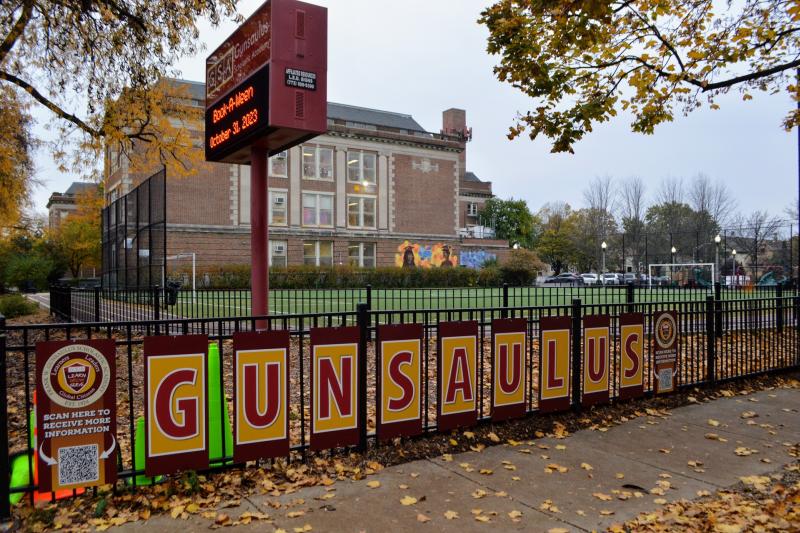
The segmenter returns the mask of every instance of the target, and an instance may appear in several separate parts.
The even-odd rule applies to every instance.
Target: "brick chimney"
[[[463,149],[459,157],[460,173],[462,179],[466,172],[466,142],[469,138],[468,131],[466,124],[466,111],[461,109],[451,108],[443,112],[443,127],[442,131],[444,135],[457,136],[463,138]]]

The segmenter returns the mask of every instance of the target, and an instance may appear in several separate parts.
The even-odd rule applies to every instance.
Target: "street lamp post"
[[[671,250],[671,255],[670,276],[670,283],[674,283],[674,270],[675,258],[677,251],[676,247],[672,245]]]
[[[606,267],[606,254],[607,244],[604,240],[601,244],[602,256],[601,254],[602,259],[601,266],[601,275],[602,283],[605,284],[605,279],[603,275],[605,273]]]
[[[715,274],[718,280],[720,275],[719,264],[719,247],[722,240],[721,235],[717,234],[714,239],[715,245],[716,243],[715,250]]]
[[[736,257],[737,253],[736,249],[732,249],[732,259],[733,263],[732,268],[732,272],[735,286],[739,286],[738,271],[736,264]]]

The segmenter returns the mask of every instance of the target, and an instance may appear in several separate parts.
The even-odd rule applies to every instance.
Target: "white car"
[[[579,277],[583,278],[585,284],[588,285],[595,285],[599,283],[599,278],[597,274],[595,273],[584,273],[579,275],[581,276]]]
[[[614,273],[603,273],[601,280],[602,284],[607,285],[618,285],[622,283],[622,278],[620,274]]]

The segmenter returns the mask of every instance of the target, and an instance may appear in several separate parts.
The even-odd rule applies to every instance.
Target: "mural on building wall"
[[[480,268],[488,261],[496,260],[497,258],[496,254],[481,249],[479,250],[462,250],[460,258],[461,264],[463,266],[476,269]]]
[[[453,267],[458,266],[459,257],[454,252],[451,246],[447,244],[439,243],[431,245],[424,245],[405,241],[398,246],[395,258],[395,265],[399,267],[406,267],[410,268],[415,267],[429,268],[434,267]]]

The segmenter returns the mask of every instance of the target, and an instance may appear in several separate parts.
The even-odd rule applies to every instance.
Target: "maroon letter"
[[[182,398],[177,400],[176,405],[177,410],[182,413],[183,424],[179,424],[173,416],[172,403],[175,391],[181,384],[194,384],[197,372],[193,369],[179,369],[168,374],[157,387],[154,403],[154,414],[157,425],[166,436],[177,439],[188,439],[198,434],[198,398]]]
[[[410,351],[397,352],[390,361],[388,372],[390,378],[402,391],[402,396],[399,398],[389,398],[388,403],[388,409],[392,411],[401,411],[409,407],[413,399],[414,391],[414,383],[409,377],[400,370],[401,365],[412,363],[413,355]]]
[[[521,345],[517,343],[513,343],[513,350],[512,377],[508,382],[508,344],[500,344],[499,365],[498,371],[500,374],[499,385],[502,392],[508,395],[512,394],[517,390],[521,380]]]
[[[457,390],[461,390],[463,394],[463,401],[472,401],[472,394],[470,374],[470,370],[467,358],[467,350],[463,347],[457,348],[453,351],[453,360],[447,385],[446,403],[454,403]],[[458,368],[462,366],[462,379],[458,381]]]
[[[254,364],[244,365],[243,371],[244,375],[242,392],[244,396],[243,409],[245,418],[252,427],[259,428],[266,428],[273,424],[277,418],[280,404],[280,365],[276,363],[265,363],[266,389],[263,394],[266,405],[263,413],[259,408],[259,400],[263,392],[259,390],[258,365]]]
[[[627,337],[625,345],[625,352],[627,356],[633,363],[632,367],[629,369],[624,371],[625,379],[633,379],[637,374],[639,370],[639,365],[640,363],[638,355],[633,348],[633,344],[639,342],[639,335],[638,334],[632,334]]]
[[[559,377],[555,375],[557,365],[556,360],[557,355],[556,350],[557,344],[555,340],[548,340],[548,364],[547,387],[549,389],[561,388],[564,384],[563,377]]]
[[[320,382],[319,380],[320,406],[320,418],[325,419],[330,418],[330,398],[332,394],[340,416],[345,417],[351,416],[352,411],[351,382],[352,356],[343,356],[341,359],[341,379],[338,378],[331,359],[327,358],[320,359],[319,364]]]

